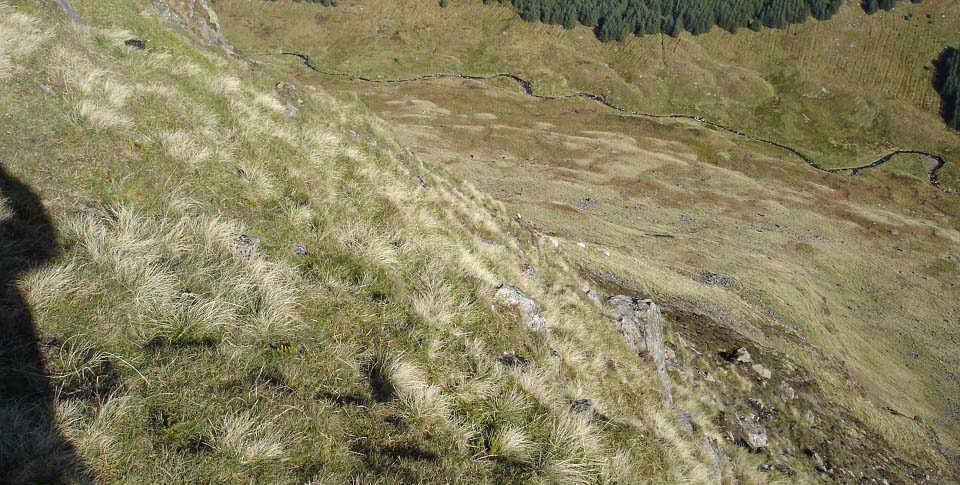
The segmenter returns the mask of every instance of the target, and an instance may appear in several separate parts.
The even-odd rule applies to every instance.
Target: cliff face
[[[233,47],[226,39],[223,34],[216,14],[208,0],[151,0],[153,7],[165,18],[178,24],[182,27],[201,36],[207,44],[223,48],[232,53]]]

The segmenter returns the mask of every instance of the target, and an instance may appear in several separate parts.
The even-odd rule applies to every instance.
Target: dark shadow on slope
[[[0,165],[0,243],[0,483],[29,483],[94,482],[88,471],[76,454],[73,447],[57,429],[54,417],[54,392],[45,365],[37,329],[29,308],[17,285],[18,277],[47,263],[59,254],[55,229],[38,196],[25,184],[11,175]]]

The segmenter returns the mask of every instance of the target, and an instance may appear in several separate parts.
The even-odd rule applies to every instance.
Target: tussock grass
[[[645,457],[632,442],[660,450],[647,423],[651,411],[641,396],[655,379],[617,341],[603,314],[581,308],[576,281],[560,253],[546,253],[527,245],[503,207],[469,185],[453,184],[442,174],[431,174],[358,105],[313,87],[297,87],[304,102],[295,118],[284,115],[287,99],[274,88],[282,73],[266,66],[255,69],[211,51],[202,51],[150,13],[113,1],[83,5],[93,25],[89,30],[56,28],[30,65],[55,82],[63,104],[36,102],[40,113],[15,109],[15,126],[35,126],[41,118],[59,144],[42,145],[41,163],[13,165],[26,180],[39,180],[60,234],[61,257],[18,281],[41,333],[53,343],[43,348],[57,394],[49,404],[56,426],[29,434],[30,444],[9,456],[42,469],[29,455],[70,442],[102,481],[258,481],[262,482],[435,481],[439,479],[596,482],[648,470],[655,481],[701,457],[690,454],[658,466],[623,464]],[[532,335],[491,300],[497,284],[520,281],[554,323],[546,335]],[[595,398],[611,416],[624,416],[616,435],[590,417],[571,414],[569,401],[572,396]],[[628,378],[604,380],[598,370],[601,351],[638,368]],[[63,149],[86,168],[69,174],[52,165]],[[27,412],[23,405],[2,403],[0,419],[13,422]],[[505,350],[524,355],[525,366],[510,369],[496,359]],[[126,36],[151,37],[150,48],[142,52],[121,46]],[[521,262],[536,265],[543,280],[523,275]],[[65,178],[57,184],[37,175],[53,172]],[[21,446],[4,433],[0,448]],[[29,128],[17,128],[16,140],[28,140]],[[294,254],[294,243],[306,244],[307,254]],[[629,396],[619,400],[599,398],[603,394]]]

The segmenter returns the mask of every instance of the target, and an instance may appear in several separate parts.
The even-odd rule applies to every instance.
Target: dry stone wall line
[[[929,183],[936,188],[946,193],[957,194],[955,190],[943,186],[939,180],[939,172],[946,164],[946,160],[939,155],[920,150],[904,149],[895,150],[869,163],[855,166],[832,168],[823,166],[801,151],[785,144],[750,134],[732,127],[708,120],[700,116],[685,114],[662,114],[628,110],[612,103],[602,96],[594,93],[581,91],[565,95],[543,95],[535,93],[531,82],[512,73],[498,73],[486,75],[470,75],[459,73],[440,73],[401,79],[376,79],[348,73],[324,71],[312,64],[309,55],[291,51],[281,51],[281,55],[294,56],[301,59],[308,68],[326,76],[341,77],[369,83],[398,84],[449,78],[481,81],[497,79],[508,79],[514,81],[529,96],[539,99],[556,100],[580,98],[593,101],[628,117],[640,117],[656,119],[678,119],[694,121],[715,130],[729,133],[748,140],[776,147],[793,155],[815,170],[827,173],[848,173],[853,176],[861,171],[881,166],[897,156],[904,155],[920,155],[931,161],[927,168]]]

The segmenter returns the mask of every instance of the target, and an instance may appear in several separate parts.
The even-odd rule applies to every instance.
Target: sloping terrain
[[[754,478],[759,459],[730,446],[719,470],[718,428],[696,415],[677,421],[652,364],[625,344],[610,309],[599,309],[584,294],[562,251],[510,220],[499,203],[426,167],[393,141],[363,107],[265,66],[229,56],[165,15],[198,4],[180,1],[159,9],[147,2],[73,2],[80,23],[71,23],[53,2],[0,4],[2,212],[0,267],[3,340],[0,352],[0,482],[13,483],[319,482],[528,481],[578,482],[707,481],[718,475]],[[634,305],[659,326],[655,307],[638,301]]]
[[[818,173],[782,149],[712,129],[693,120],[625,117],[586,98],[536,99],[512,78],[486,80],[429,77],[437,72],[482,77],[504,72],[529,81],[534,94],[552,96],[586,91],[646,111],[700,113],[795,146],[830,167],[865,163],[888,148],[929,146],[946,157],[945,187],[956,187],[952,147],[960,138],[942,124],[928,65],[957,19],[952,2],[927,2],[868,17],[858,9],[843,9],[836,19],[775,31],[667,39],[633,38],[624,44],[601,44],[584,32],[521,22],[509,11],[464,1],[442,10],[429,2],[343,2],[335,8],[285,2],[258,4],[228,3],[222,7],[223,24],[240,52],[272,64],[288,63],[290,75],[360,96],[418,157],[469,181],[499,200],[530,230],[552,237],[594,288],[616,293],[627,289],[658,301],[668,317],[667,338],[677,355],[670,368],[673,376],[697,389],[687,396],[718,422],[731,413],[761,415],[760,422],[772,430],[766,466],[822,471],[821,479],[847,480],[901,458],[926,469],[903,481],[921,481],[928,469],[957,472],[959,318],[958,197],[927,185],[928,159],[904,156],[853,176]],[[862,115],[889,129],[858,138],[856,124],[785,123],[772,119],[815,113],[831,123]],[[876,37],[876,50],[841,49],[844,61],[863,69],[829,67],[838,51],[817,47],[825,38],[860,43]],[[915,88],[917,96],[890,95],[889,83],[866,73],[894,72]],[[772,375],[730,362],[726,355],[745,347]],[[706,103],[705,93],[729,93],[721,104]],[[309,56],[311,70],[280,50]],[[888,453],[858,447],[866,441],[895,451]],[[706,52],[731,64],[702,62]],[[650,87],[661,94],[629,97]],[[775,104],[748,106],[758,99],[776,100]],[[715,91],[721,79],[729,80],[726,90]]]
[[[768,146],[727,137],[687,121],[627,120],[584,100],[535,100],[510,84],[450,81],[377,86],[321,76],[292,58],[256,55],[249,34],[231,35],[230,15],[253,3],[195,1],[0,2],[0,288],[0,483],[184,482],[365,483],[480,482],[613,483],[879,481],[957,481],[956,394],[957,356],[957,205],[954,197],[901,172],[871,172],[854,178],[813,172]]]

